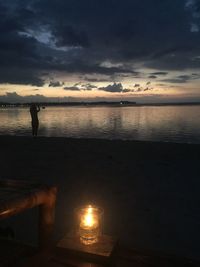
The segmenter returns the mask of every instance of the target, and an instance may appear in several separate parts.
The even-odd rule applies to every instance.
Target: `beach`
[[[0,179],[36,180],[42,183],[52,183],[58,186],[58,193],[56,209],[56,218],[54,238],[58,240],[72,228],[73,209],[86,203],[94,203],[104,208],[104,232],[118,237],[121,243],[133,248],[154,250],[195,259],[200,259],[199,251],[200,233],[200,210],[199,206],[200,198],[199,190],[200,186],[199,174],[200,170],[200,145],[134,141],[130,141],[91,139],[80,139],[45,137],[31,138],[33,137],[0,136],[0,171]],[[37,229],[37,211],[31,211],[22,215],[6,220],[3,224],[11,225],[16,233],[16,238],[27,239],[34,239]]]

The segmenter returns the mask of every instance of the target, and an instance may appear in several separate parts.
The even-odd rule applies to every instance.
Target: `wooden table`
[[[53,250],[47,254],[39,254],[26,260],[22,264],[12,267],[46,267],[44,266],[53,267],[199,267],[200,263],[189,259],[181,258],[172,255],[168,255],[160,253],[153,251],[140,251],[127,248],[122,248],[124,247],[119,246],[116,250],[113,256],[112,260],[109,265],[100,263],[95,263],[89,259],[85,259],[70,255],[66,251],[66,255],[62,254],[62,256],[54,251]]]
[[[38,241],[40,250],[48,247],[51,243],[51,241],[54,223],[54,214],[57,189],[55,186],[42,185],[38,183],[34,182],[14,180],[0,180],[0,220],[7,218],[22,212],[26,210],[34,207],[39,206],[39,237]]]

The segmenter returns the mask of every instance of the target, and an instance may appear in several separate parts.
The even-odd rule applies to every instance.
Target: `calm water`
[[[48,107],[39,113],[40,124],[39,133],[40,136],[57,136],[81,138],[93,138],[116,139],[143,140],[180,142],[195,143],[200,143],[200,106],[164,106],[158,107],[146,106],[144,107]],[[0,135],[31,135],[29,108],[10,108],[8,109],[0,109]]]

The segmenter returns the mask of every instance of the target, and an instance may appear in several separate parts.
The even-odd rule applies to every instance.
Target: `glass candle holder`
[[[96,206],[88,205],[80,208],[76,210],[77,214],[77,232],[79,236],[80,240],[80,242],[86,245],[97,243],[102,233],[102,226],[103,210]]]

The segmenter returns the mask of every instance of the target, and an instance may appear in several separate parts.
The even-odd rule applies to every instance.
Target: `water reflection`
[[[200,143],[200,125],[199,121],[200,115],[200,106],[168,106],[166,107],[48,107],[40,112],[39,116],[40,120],[40,124],[39,135],[46,136],[60,136],[82,138],[95,138],[118,139],[127,139],[165,141]],[[13,108],[11,109],[0,109],[0,135],[31,135],[31,120],[28,108]]]

